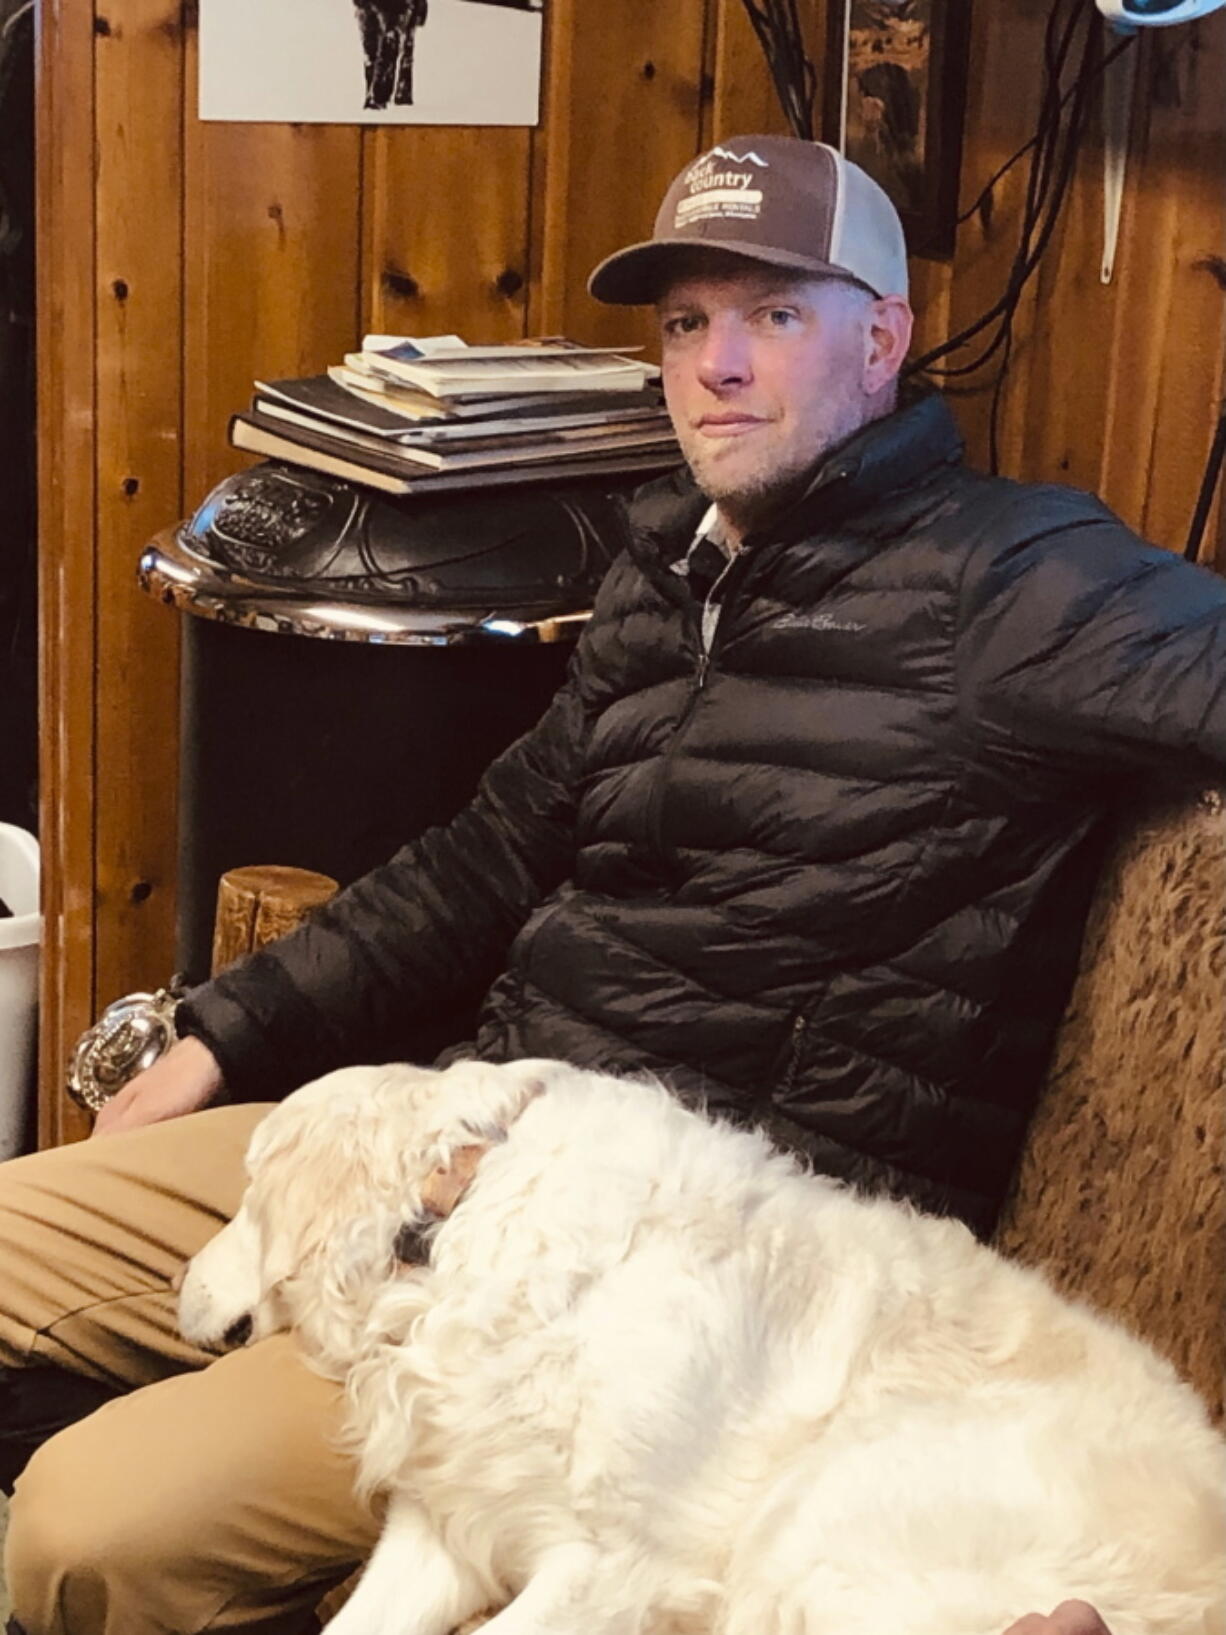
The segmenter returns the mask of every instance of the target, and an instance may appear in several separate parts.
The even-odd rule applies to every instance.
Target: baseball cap
[[[607,257],[593,272],[587,285],[593,297],[610,304],[640,305],[653,303],[679,251],[708,246],[782,268],[854,279],[879,296],[908,294],[908,277],[905,240],[899,216],[885,191],[862,169],[829,145],[780,136],[753,135],[727,138],[688,164],[671,185],[658,212],[651,240],[629,246]]]

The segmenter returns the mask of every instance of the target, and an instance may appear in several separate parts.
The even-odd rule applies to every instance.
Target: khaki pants
[[[276,1635],[301,1628],[326,1587],[369,1551],[378,1528],[353,1497],[350,1465],[332,1446],[338,1422],[339,1388],[308,1371],[283,1335],[215,1361],[184,1342],[175,1330],[170,1278],[238,1206],[246,1140],[266,1108],[245,1106],[212,1111],[0,1164],[0,1364],[48,1363],[138,1388],[52,1438],[32,1459],[13,1494],[5,1567],[15,1613],[30,1635],[195,1635],[196,1631],[244,1628]]]

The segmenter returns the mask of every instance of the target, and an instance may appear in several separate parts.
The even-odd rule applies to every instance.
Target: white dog
[[[1115,1635],[1225,1635],[1226,1451],[1194,1395],[1149,1349],[976,1243],[965,1229],[811,1176],[760,1138],[683,1109],[661,1088],[538,1061],[501,1067],[465,1062],[441,1073],[402,1067],[345,1070],[294,1093],[254,1133],[249,1188],[238,1217],[192,1261],[180,1296],[183,1333],[206,1346],[292,1326],[315,1366],[347,1381],[362,1490],[388,1495],[387,1522],[372,1559],[332,1635],[441,1635],[480,1608],[514,1598],[487,1628],[496,1635],[997,1635],[1026,1610],[1079,1596],[1098,1605]]]

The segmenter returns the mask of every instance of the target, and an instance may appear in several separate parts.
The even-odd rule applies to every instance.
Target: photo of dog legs
[[[366,90],[364,107],[373,110],[412,105],[414,98],[413,71],[416,30],[427,21],[428,0],[354,0],[354,7],[362,41]]]

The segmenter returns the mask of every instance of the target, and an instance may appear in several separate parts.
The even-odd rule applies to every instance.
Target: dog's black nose
[[[247,1314],[234,1321],[223,1335],[223,1346],[227,1349],[237,1349],[242,1347],[250,1340],[253,1329],[253,1320],[251,1314]]]

